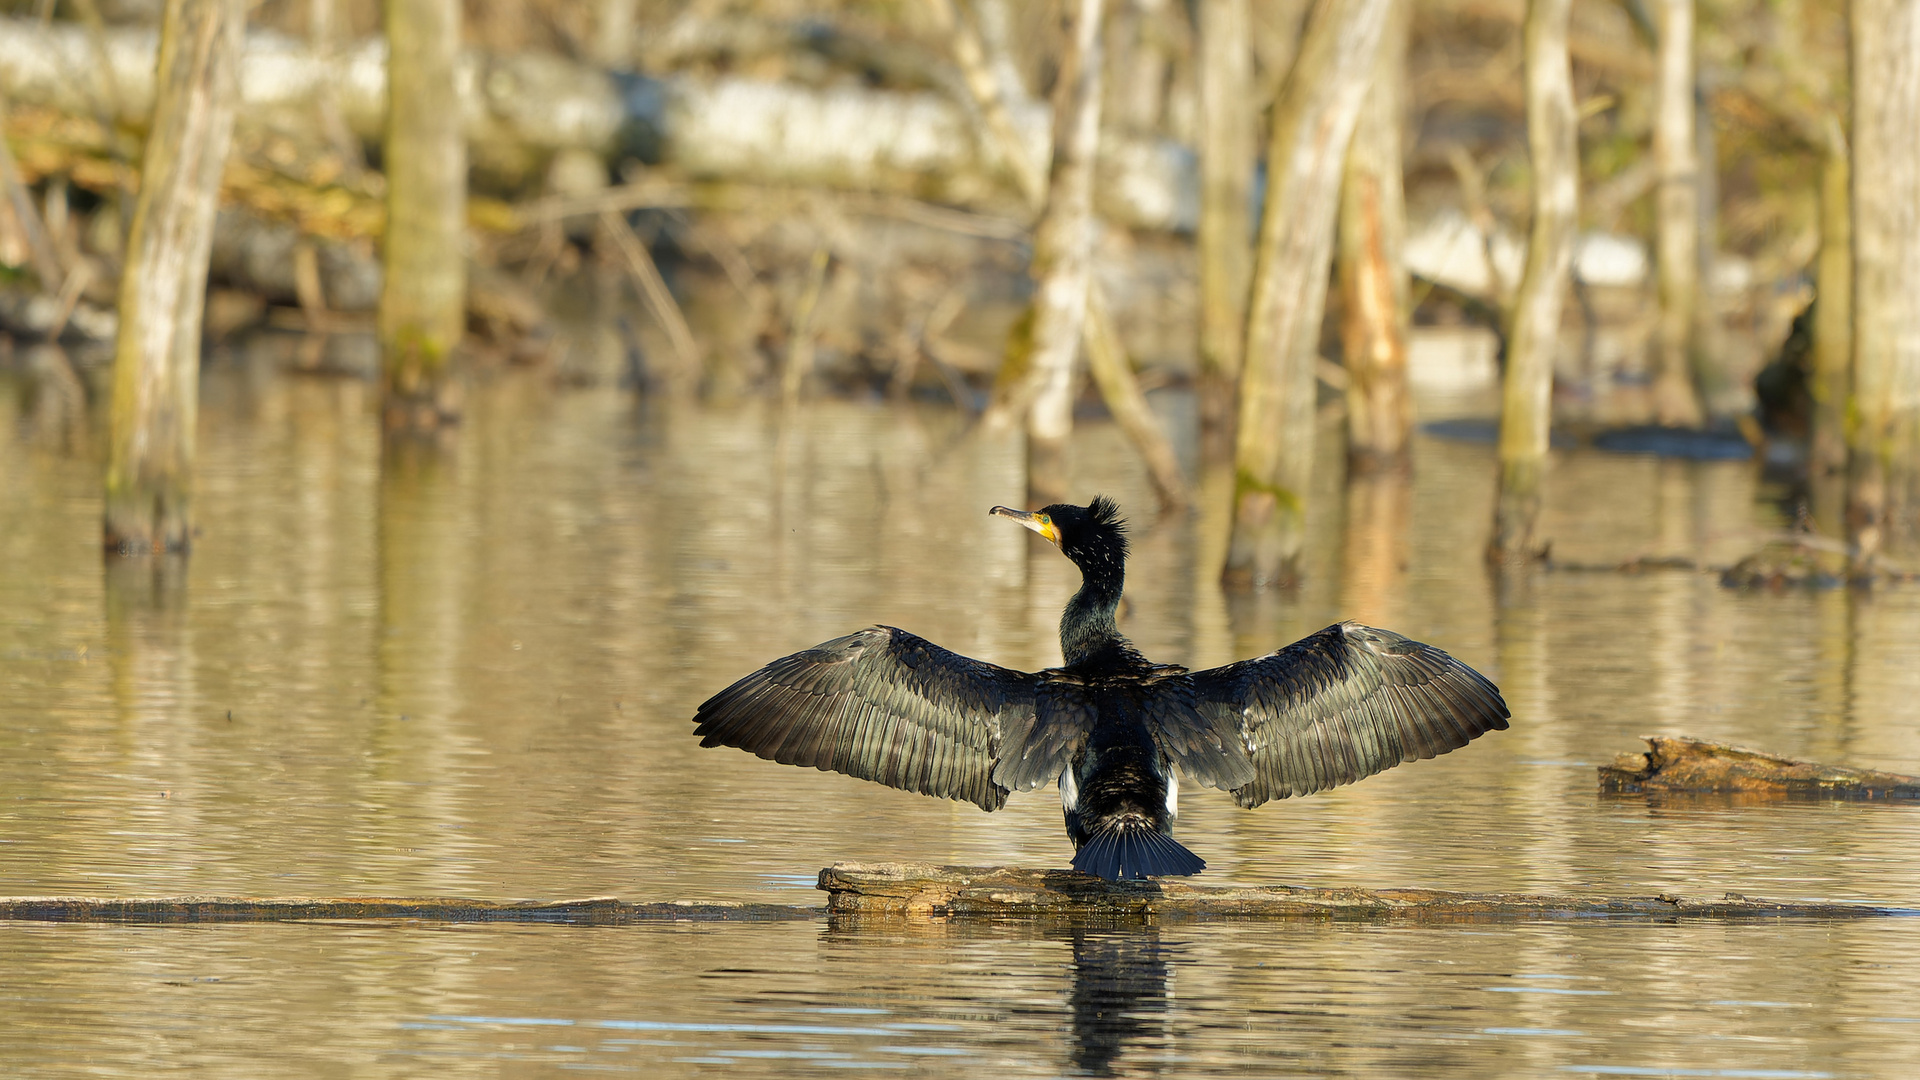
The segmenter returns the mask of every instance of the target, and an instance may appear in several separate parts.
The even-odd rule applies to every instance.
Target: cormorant
[[[1230,791],[1244,807],[1348,784],[1406,761],[1436,757],[1507,724],[1508,707],[1491,681],[1437,648],[1353,622],[1338,623],[1268,655],[1201,671],[1150,662],[1117,630],[1114,613],[1121,597],[1129,542],[1115,502],[1097,496],[1088,507],[1055,503],[1035,513],[992,507],[1052,542],[1082,571],[1083,582],[1060,619],[1063,666],[1029,674],[961,656],[897,628],[878,625],[774,661],[703,702],[694,719],[704,747],[732,745],[773,761],[840,772],[926,795],[970,801],[991,812],[1011,793],[1058,781],[1076,870],[1112,880],[1198,873],[1205,863],[1171,837],[1180,778]]]

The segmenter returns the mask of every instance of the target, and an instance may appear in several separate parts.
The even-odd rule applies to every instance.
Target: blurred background
[[[1920,902],[1920,826],[1899,807],[1597,796],[1594,769],[1650,732],[1696,735],[1834,763],[1920,774],[1920,596],[1907,581],[1920,376],[1920,81],[1916,0],[1111,0],[531,2],[3,0],[0,37],[0,894],[614,896],[812,903],[817,868],[844,859],[1063,866],[1069,856],[1050,793],[994,813],[698,746],[688,721],[699,701],[770,659],[879,621],[1013,668],[1054,665],[1073,566],[986,508],[1112,494],[1135,530],[1123,628],[1152,659],[1203,667],[1257,654],[1349,617],[1438,644],[1499,682],[1513,729],[1352,787],[1242,813],[1213,791],[1183,792],[1181,839],[1210,862],[1205,881]],[[1867,926],[1193,927],[1087,936],[991,927],[557,929],[0,927],[16,1014],[0,1033],[0,1062],[24,1072],[312,1073],[312,1046],[371,1075],[587,1064],[677,1076],[765,1059],[994,1067],[1009,1074],[1519,1074],[1887,1075],[1920,1052],[1912,998],[1891,974],[1920,960],[1912,919]]]
[[[1032,211],[954,45],[977,41],[990,87],[1043,173],[1062,48],[1062,4],[1004,0],[834,4],[502,1],[461,6],[458,99],[436,119],[465,135],[466,375],[522,364],[571,386],[612,385],[719,400],[777,391],[792,363],[805,362],[809,393],[911,397],[976,409],[992,386],[1031,293]],[[271,352],[280,368],[374,378],[381,362],[371,326],[382,288],[384,72],[381,9],[363,0],[275,0],[250,8],[231,153],[222,172],[204,331],[214,354]],[[1811,299],[1822,241],[1820,179],[1849,100],[1845,4],[1801,0],[1698,4],[1684,92],[1698,239],[1696,301],[1711,342],[1696,361],[1694,424],[1751,413],[1754,381]],[[1396,250],[1408,377],[1421,386],[1465,388],[1497,380],[1503,328],[1520,285],[1532,208],[1519,0],[1395,0],[1406,40],[1390,42],[1405,235]],[[28,203],[0,210],[0,261],[12,267],[0,316],[17,356],[29,341],[59,339],[83,385],[109,342],[152,87],[159,2],[10,3],[0,71],[8,138]],[[1127,0],[1104,12],[1092,265],[1140,383],[1167,398],[1197,383],[1202,369],[1201,226],[1208,121],[1206,4]],[[1574,5],[1565,38],[1577,119],[1579,203],[1574,259],[1552,359],[1555,417],[1566,426],[1653,423],[1658,354],[1659,4],[1597,1]],[[1220,108],[1244,157],[1238,244],[1251,250],[1268,173],[1267,133],[1310,15],[1305,0],[1239,5],[1212,47],[1244,68]],[[650,292],[603,217],[610,208],[634,234],[671,295]],[[21,213],[36,207],[60,279],[36,282]],[[1339,366],[1342,289],[1332,288],[1317,353]]]

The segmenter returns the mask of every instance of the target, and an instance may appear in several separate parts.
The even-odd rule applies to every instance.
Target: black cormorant
[[[1230,791],[1244,808],[1353,782],[1403,762],[1436,757],[1507,724],[1508,708],[1493,683],[1439,649],[1384,631],[1344,621],[1262,657],[1201,671],[1149,662],[1116,628],[1128,543],[1116,504],[1101,496],[1087,506],[1053,504],[1035,513],[992,507],[1054,543],[1080,568],[1084,583],[1065,608],[1060,627],[1064,665],[1029,674],[961,656],[899,629],[878,625],[774,661],[702,703],[694,720],[703,746],[734,746],[778,762],[830,770],[933,796],[972,801],[989,812],[1003,806],[1008,795],[1058,781],[1076,869],[1112,880],[1198,873],[1206,864],[1172,838],[1179,778]]]

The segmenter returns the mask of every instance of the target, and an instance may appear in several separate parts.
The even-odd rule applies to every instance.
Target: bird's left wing
[[[1271,799],[1307,794],[1356,781],[1406,761],[1431,758],[1462,747],[1485,731],[1507,729],[1509,711],[1494,683],[1438,648],[1390,632],[1348,622],[1335,625],[1268,655],[1183,676],[1200,714],[1217,724],[1234,723],[1242,734],[1254,775],[1231,788],[1240,804],[1251,808]]]
[[[1034,715],[1036,677],[965,657],[893,627],[876,626],[773,661],[702,703],[694,719],[703,746],[731,745],[777,762],[839,772],[927,795],[974,802],[989,812],[1002,807],[1009,792],[992,778],[1005,724]]]

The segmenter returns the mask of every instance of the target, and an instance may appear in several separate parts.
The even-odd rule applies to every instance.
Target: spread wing
[[[1404,762],[1431,758],[1459,748],[1486,731],[1508,728],[1509,711],[1497,688],[1485,677],[1437,648],[1389,632],[1348,622],[1335,625],[1268,655],[1184,676],[1198,702],[1196,711],[1214,724],[1236,723],[1251,757],[1252,777],[1231,789],[1242,806],[1253,807],[1271,799],[1307,794],[1356,781]]]
[[[1036,677],[967,658],[895,628],[875,626],[771,662],[701,704],[694,719],[703,746],[731,745],[776,762],[836,771],[922,794],[974,802],[989,812],[1003,806],[1009,789],[992,777],[1006,722],[1034,715]]]

